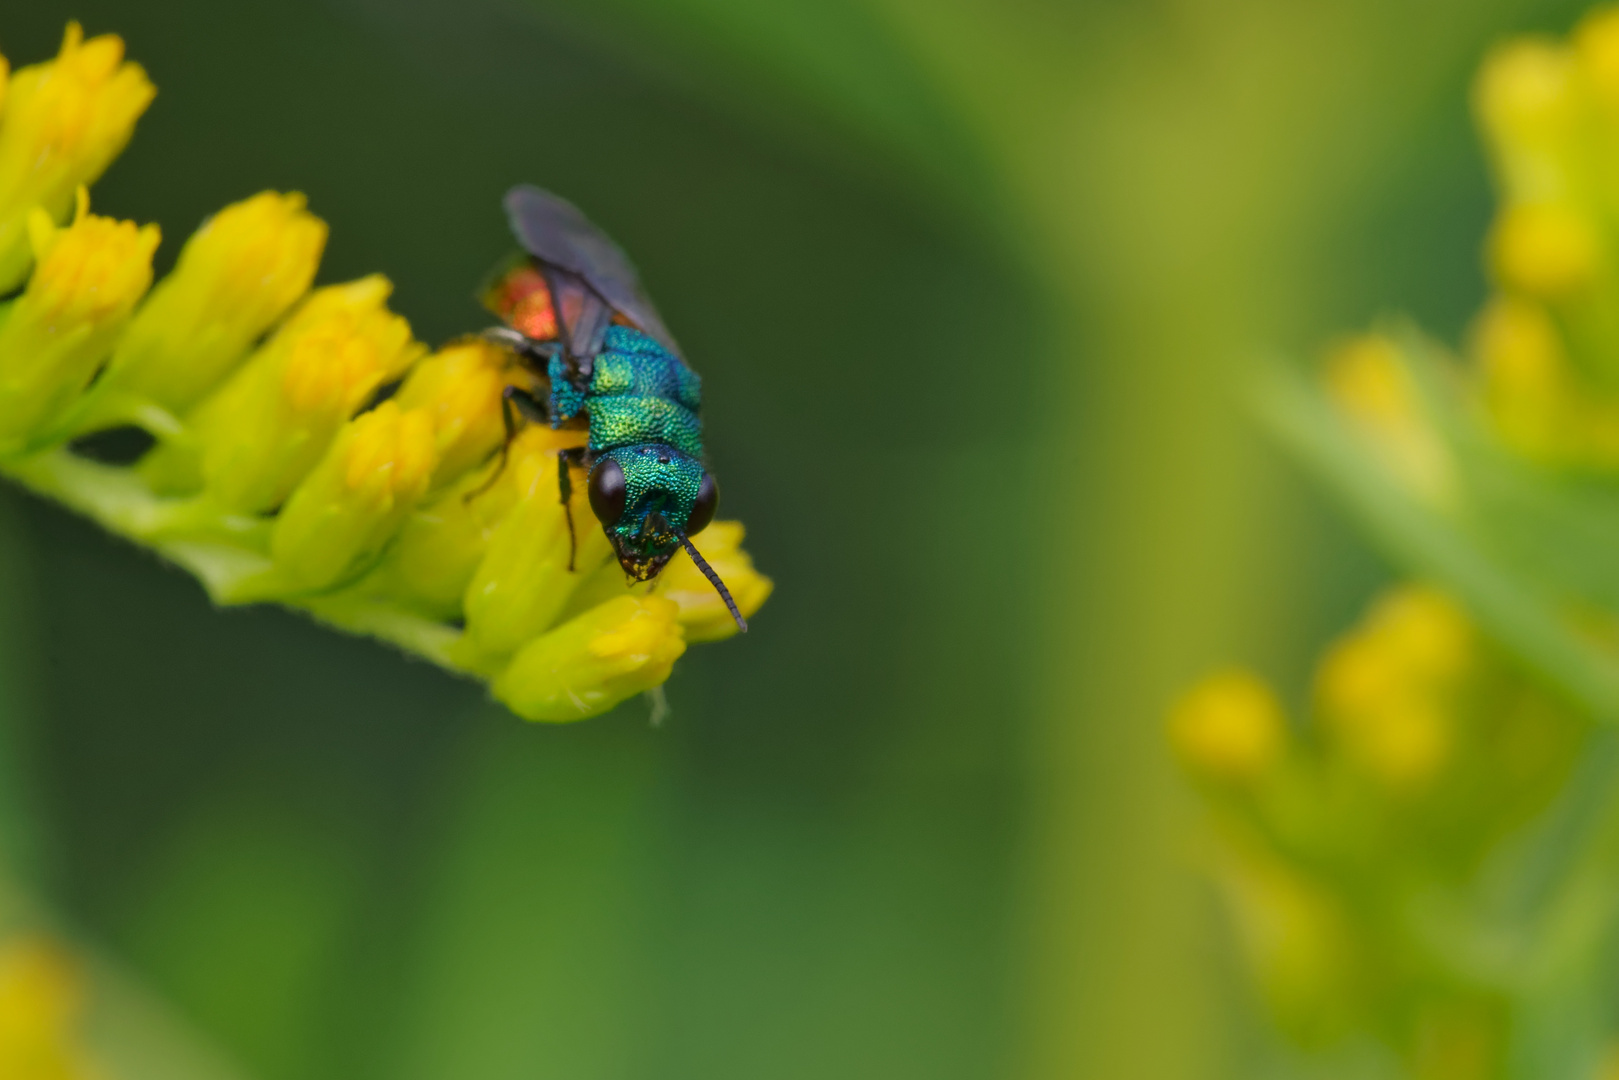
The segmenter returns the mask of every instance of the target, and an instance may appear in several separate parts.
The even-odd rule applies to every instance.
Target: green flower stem
[[[152,549],[198,578],[214,603],[229,606],[271,599],[299,609],[332,626],[385,641],[457,674],[487,677],[493,665],[461,648],[462,631],[370,598],[351,588],[313,596],[289,597],[275,592],[276,575],[265,548],[268,525],[263,519],[222,511],[201,500],[158,497],[131,470],[90,461],[59,448],[0,462],[0,471],[34,492],[73,509],[113,533]]]
[[[1498,641],[1605,725],[1619,724],[1619,659],[1574,632],[1560,617],[1549,598],[1532,589],[1469,539],[1454,523],[1409,494],[1366,454],[1362,443],[1315,387],[1294,371],[1277,368],[1261,388],[1258,411],[1270,430],[1302,463],[1337,492],[1395,563],[1452,591]]]

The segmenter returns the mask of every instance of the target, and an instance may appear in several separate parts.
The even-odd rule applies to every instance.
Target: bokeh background
[[[1467,84],[1482,49],[1510,31],[1566,28],[1581,5],[1560,1],[1072,0],[302,0],[224,5],[197,0],[32,0],[0,10],[0,49],[17,65],[51,56],[68,18],[123,37],[160,89],[131,146],[95,190],[99,211],[164,225],[160,271],[208,212],[265,187],[304,191],[333,230],[321,282],[385,271],[419,337],[433,344],[483,324],[474,286],[509,249],[498,197],[513,182],[534,181],[575,199],[627,247],[705,380],[709,440],[727,503],[778,591],[746,638],[690,651],[668,687],[673,716],[656,730],[640,701],[571,728],[524,724],[444,673],[276,610],[214,612],[190,579],[48,505],[0,492],[0,703],[5,837],[17,876],[127,979],[123,992],[166,1017],[128,1057],[155,1076],[218,1075],[213,1056],[261,1078],[1150,1078],[1251,1076],[1262,1026],[1190,851],[1195,810],[1163,748],[1161,714],[1175,691],[1213,664],[1244,660],[1292,688],[1388,572],[1248,424],[1241,395],[1255,356],[1301,354],[1395,309],[1454,341],[1484,292],[1477,259],[1491,197],[1467,110]]]

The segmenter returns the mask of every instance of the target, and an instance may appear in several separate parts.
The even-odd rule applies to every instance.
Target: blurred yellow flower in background
[[[78,1041],[87,990],[77,964],[62,947],[45,937],[29,935],[0,939],[0,1076],[8,1080],[100,1080],[106,1074],[92,1066]]]
[[[1270,687],[1250,672],[1235,670],[1210,675],[1184,696],[1170,713],[1170,742],[1190,772],[1221,781],[1243,782],[1264,775],[1279,759],[1286,742],[1285,718],[1280,704]]]
[[[1415,1077],[1493,1077],[1507,1045],[1507,1018],[1497,1001],[1502,990],[1458,961],[1453,933],[1466,938],[1468,930],[1432,923],[1434,912],[1465,908],[1494,848],[1550,805],[1589,729],[1584,717],[1546,693],[1482,636],[1459,604],[1429,586],[1395,587],[1374,601],[1360,623],[1327,647],[1317,665],[1308,722],[1290,731],[1276,695],[1257,676],[1236,670],[1214,674],[1190,689],[1170,711],[1170,743],[1211,804],[1215,834],[1212,874],[1232,913],[1243,949],[1279,1025],[1303,1046],[1325,1047],[1362,1031],[1391,1041]]]

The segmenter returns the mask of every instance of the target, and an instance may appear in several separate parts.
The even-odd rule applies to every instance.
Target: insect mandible
[[[588,469],[587,496],[623,569],[636,581],[652,580],[682,546],[717,591],[742,631],[748,626],[727,588],[689,539],[710,523],[718,506],[718,484],[703,463],[700,378],[685,361],[623,252],[569,202],[537,187],[522,184],[507,193],[504,204],[512,229],[526,254],[499,274],[485,296],[485,304],[508,325],[484,331],[483,336],[510,349],[549,386],[545,398],[519,386],[506,386],[501,402],[506,431],[502,462],[516,430],[518,416],[558,428],[582,421],[589,423],[587,445],[558,452],[558,487],[574,545],[570,466]]]

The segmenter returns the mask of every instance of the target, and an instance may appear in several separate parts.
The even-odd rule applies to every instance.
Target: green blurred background
[[[1211,665],[1241,659],[1298,688],[1312,654],[1387,574],[1338,517],[1249,430],[1240,402],[1247,365],[1262,351],[1300,352],[1396,309],[1454,341],[1484,291],[1477,255],[1491,200],[1465,97],[1481,50],[1508,31],[1565,28],[1582,5],[1562,1],[894,0],[296,0],[270,5],[174,0],[32,0],[0,10],[0,49],[18,65],[50,56],[69,17],[124,36],[161,91],[132,145],[94,192],[99,211],[164,225],[160,270],[206,213],[264,187],[301,190],[334,228],[321,281],[385,271],[418,335],[433,344],[485,323],[471,292],[510,245],[497,204],[507,185],[531,180],[573,197],[626,246],[705,380],[711,453],[757,560],[779,587],[747,638],[690,651],[668,687],[673,717],[655,730],[641,702],[572,728],[525,725],[440,671],[274,610],[214,612],[191,580],[63,513],[10,491],[0,497],[0,678],[16,862],[35,890],[253,1076],[267,1078],[1143,1078],[1253,1075],[1264,1037],[1191,854],[1192,809],[1162,749],[1160,714],[1176,690]]]

